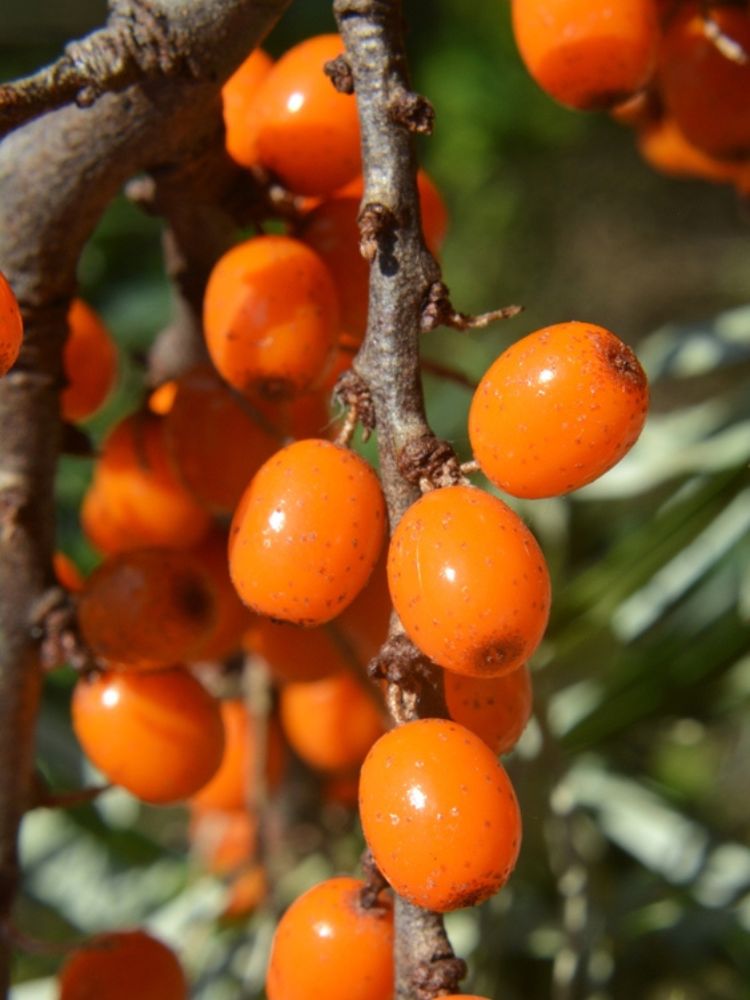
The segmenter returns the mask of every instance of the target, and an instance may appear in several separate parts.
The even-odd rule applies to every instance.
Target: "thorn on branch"
[[[421,328],[423,332],[429,332],[440,326],[446,326],[459,330],[482,329],[496,321],[512,318],[522,311],[523,307],[518,305],[512,305],[474,316],[458,312],[451,303],[448,288],[441,282],[434,282],[429,289],[427,300],[422,311]]]
[[[426,434],[410,440],[397,454],[397,465],[400,473],[409,483],[420,486],[423,491],[444,486],[453,485],[462,482],[461,468],[454,450],[450,444],[430,434]]]
[[[424,96],[411,91],[399,88],[390,99],[388,106],[388,112],[392,121],[402,126],[412,133],[423,135],[431,135],[434,127],[435,113],[432,105]]]
[[[348,414],[339,438],[346,437],[346,440],[339,440],[340,444],[348,444],[354,431],[357,422],[361,423],[363,431],[363,440],[367,440],[375,428],[375,411],[369,388],[362,378],[352,369],[347,369],[339,378],[334,389],[333,396],[335,401],[348,408]]]
[[[334,59],[327,61],[324,65],[324,73],[328,76],[336,90],[345,94],[354,94],[354,81],[350,65],[348,61],[344,55],[340,55]]]
[[[392,211],[383,204],[376,202],[368,202],[363,208],[358,218],[358,222],[360,233],[360,251],[363,257],[370,263],[374,260],[379,250],[388,256],[392,255],[392,249],[398,222]]]

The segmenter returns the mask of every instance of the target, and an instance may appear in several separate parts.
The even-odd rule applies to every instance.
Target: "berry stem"
[[[335,0],[334,7],[358,104],[362,141],[364,192],[360,214],[361,252],[370,262],[369,301],[367,333],[352,368],[365,383],[372,400],[377,431],[381,478],[392,530],[406,509],[420,496],[418,481],[406,479],[399,468],[401,457],[421,441],[434,438],[425,416],[419,354],[423,309],[431,288],[440,281],[440,269],[423,240],[416,178],[417,166],[410,118],[397,110],[413,105],[427,121],[429,104],[410,90],[403,32],[403,12],[400,0]],[[396,898],[396,1000],[418,997],[427,1000],[445,991],[445,976],[435,975],[438,969],[452,969],[451,989],[455,989],[464,967],[454,957],[440,916],[410,905]],[[419,715],[419,699],[408,697],[408,712],[398,685],[390,682],[388,700],[399,723]],[[391,636],[401,631],[393,618]]]

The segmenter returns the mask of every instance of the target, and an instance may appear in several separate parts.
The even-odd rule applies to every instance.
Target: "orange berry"
[[[301,759],[314,769],[326,772],[346,771],[358,766],[364,759],[371,746],[384,731],[383,719],[375,701],[375,688],[371,696],[349,672],[315,681],[288,683],[282,687],[280,695],[280,718],[288,742]]]
[[[648,381],[634,353],[611,332],[592,323],[568,322],[540,329],[510,346],[484,375],[474,395],[469,416],[469,434],[474,455],[485,475],[499,488],[515,496],[531,498],[554,496],[582,487],[613,467],[635,443],[645,422],[648,405]]]
[[[598,0],[512,0],[513,31],[520,55],[530,75],[547,94],[560,103],[579,110],[592,110],[610,107],[630,96],[646,84],[654,71],[659,39],[659,24],[653,0],[614,0],[605,4]]]
[[[304,243],[287,236],[267,235],[252,238],[234,247],[217,262],[209,278],[204,299],[204,327],[209,354],[222,377],[239,391],[259,390],[275,396],[296,394],[311,388],[322,379],[334,353],[339,323],[338,305],[333,280],[321,258]]]
[[[333,626],[322,626],[312,628],[260,619],[247,636],[246,645],[265,660],[275,680],[279,682],[298,681],[311,681],[346,671],[351,665],[343,645],[338,641]]]
[[[111,672],[80,679],[75,686],[72,702],[73,729],[88,758],[110,781],[123,787],[142,800],[156,804],[174,803],[190,797],[210,779],[221,763],[224,744],[224,730],[218,704],[193,676],[180,667],[147,673]]]
[[[241,648],[244,635],[254,622],[254,617],[239,599],[229,576],[227,547],[228,537],[225,530],[217,526],[199,545],[189,551],[201,569],[215,600],[215,615],[207,630],[195,646],[190,646],[190,662],[200,661],[221,660]]]
[[[707,34],[703,11],[698,3],[687,3],[675,16],[667,28],[660,51],[659,82],[666,109],[676,122],[688,142],[713,156],[722,157],[741,157],[750,153],[750,31],[750,15],[747,10],[726,6],[712,5],[711,18],[725,37],[735,45],[745,58],[732,59]]]
[[[220,703],[221,715],[225,733],[224,751],[220,767],[209,781],[192,798],[191,805],[200,809],[229,811],[245,809],[255,784],[258,749],[258,739],[254,720],[243,701],[239,699],[227,699]],[[284,747],[278,724],[270,721],[266,735],[265,762],[266,779],[270,789],[277,787],[281,780],[284,764]]]
[[[73,299],[68,314],[68,337],[65,344],[63,358],[64,370],[67,383],[61,394],[60,400],[62,417],[67,421],[72,422],[86,419],[100,408],[113,386],[117,373],[117,349],[108,330],[94,310],[80,299]]]
[[[57,581],[63,588],[69,591],[74,592],[80,591],[83,587],[85,582],[85,578],[71,558],[61,551],[56,551],[53,555],[53,567]]]
[[[388,732],[373,746],[363,765],[360,778],[360,813],[364,835],[377,866],[397,893],[412,903],[439,913],[479,903],[498,891],[513,871],[520,846],[522,819],[511,783],[490,749],[478,736],[456,723],[439,719],[426,719],[407,723]]]
[[[717,183],[731,183],[740,177],[741,166],[735,162],[715,159],[689,143],[674,120],[667,116],[639,130],[637,138],[637,148],[642,157],[653,169],[670,176],[696,178]]]
[[[459,485],[430,491],[408,509],[394,531],[388,557],[388,579],[394,606],[412,642],[437,664],[460,673],[488,677],[506,674],[527,660],[541,641],[549,616],[550,584],[544,557],[534,537],[518,516],[500,500],[477,488]]]
[[[172,469],[164,434],[164,417],[145,411],[125,418],[106,437],[92,484],[84,499],[81,515],[84,530],[93,544],[103,552],[113,553],[150,545],[184,548],[194,545],[206,535],[211,525],[210,515],[184,487]]]
[[[338,616],[333,625],[350,645],[362,666],[366,666],[379,650],[387,637],[392,607],[388,584],[386,568],[386,552],[378,561],[365,587],[350,605]]]
[[[261,83],[251,110],[257,121],[255,138],[262,165],[277,174],[285,186],[298,193],[315,195],[330,193],[353,178],[361,170],[360,137],[355,96],[337,92],[324,72],[325,63],[344,53],[343,44],[338,34],[328,34],[310,38],[295,46],[279,59]]]
[[[173,379],[161,384],[155,389],[151,393],[148,399],[148,407],[150,411],[158,415],[164,416],[168,413],[172,406],[177,392],[177,381]]]
[[[260,865],[255,864],[234,875],[227,889],[227,897],[221,916],[221,920],[232,921],[246,918],[256,911],[266,898],[268,894],[268,885],[265,869]]]
[[[130,551],[113,556],[100,565],[88,578],[79,597],[78,620],[84,640],[95,656],[137,669],[150,670],[188,659],[213,624],[216,604],[208,579],[192,556],[175,550],[153,548]]]
[[[18,356],[23,338],[23,323],[19,307],[14,294],[4,275],[0,271],[0,377],[6,374],[15,362]]]
[[[267,1000],[309,1000],[312,995],[331,1000],[393,1000],[393,917],[391,902],[383,897],[374,908],[363,908],[360,899],[364,883],[353,878],[339,877],[320,883],[296,899],[280,920],[273,940],[266,981]]]
[[[518,741],[531,715],[532,693],[530,674],[527,666],[523,665],[500,677],[486,678],[470,677],[446,670],[444,674],[444,694],[451,718],[472,731],[484,741],[496,755],[506,753],[512,749]]]
[[[244,807],[231,810],[221,810],[199,807],[192,801],[190,807],[191,815],[188,834],[192,850],[202,867],[209,872],[221,876],[239,871],[256,857],[258,842],[258,823],[255,814]]]
[[[58,980],[58,1000],[132,1000],[136,997],[140,1000],[188,1000],[188,989],[184,973],[176,956],[165,944],[140,929],[98,935],[72,952],[61,969]]]
[[[309,439],[288,445],[263,465],[250,484],[234,516],[230,538],[230,575],[240,596],[248,606],[265,615],[298,624],[319,625],[333,619],[364,587],[378,558],[385,533],[386,517],[385,501],[376,474],[363,458],[343,447],[321,439]]]
[[[262,428],[254,417],[251,406],[233,394],[209,366],[201,366],[176,379],[176,392],[171,406],[164,418],[164,430],[166,445],[178,476],[192,494],[215,514],[231,514],[249,481],[263,462],[276,451],[280,443],[274,435]]]
[[[360,252],[360,235],[357,221],[363,189],[362,178],[358,177],[355,181],[338,191],[305,216],[299,236],[316,251],[327,266],[335,283],[341,310],[341,324],[353,337],[356,343],[360,342],[366,329],[369,285],[369,265]],[[433,254],[437,254],[444,238],[447,225],[447,211],[434,182],[421,170],[417,178],[426,244]]]
[[[259,160],[256,141],[257,121],[252,108],[259,88],[273,65],[273,61],[262,49],[256,49],[243,62],[225,84],[221,91],[224,123],[226,135],[225,142],[228,153],[240,165],[248,168],[254,166]]]

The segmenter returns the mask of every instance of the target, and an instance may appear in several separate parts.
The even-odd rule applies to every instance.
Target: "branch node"
[[[358,218],[358,222],[360,233],[360,252],[365,259],[370,262],[374,260],[381,245],[387,248],[387,244],[392,242],[398,222],[393,212],[380,202],[368,202],[363,208]]]
[[[399,87],[388,102],[388,114],[393,122],[405,128],[411,133],[423,135],[431,135],[434,127],[435,113],[433,106],[423,95]]]
[[[97,669],[95,659],[82,640],[78,627],[75,602],[65,590],[58,586],[53,586],[40,595],[32,608],[29,623],[29,631],[32,639],[39,644],[40,663],[45,671],[51,671],[67,663],[78,671],[91,671]]]
[[[397,466],[400,473],[406,480],[414,485],[419,485],[423,492],[427,490],[456,484],[462,481],[460,465],[451,445],[431,434],[424,434],[410,440],[397,454]]]
[[[512,318],[522,311],[523,307],[518,305],[511,305],[474,316],[458,312],[452,304],[447,286],[443,282],[437,281],[430,286],[426,302],[422,311],[421,326],[422,332],[429,332],[440,326],[446,326],[459,330],[482,329],[497,321]]]
[[[422,961],[416,967],[414,971],[415,1000],[433,1000],[439,994],[454,993],[458,990],[460,982],[467,974],[467,966],[465,960],[449,955],[443,956],[439,955],[434,957],[429,961]]]
[[[334,59],[328,61],[323,65],[324,73],[328,76],[336,90],[345,94],[354,94],[354,80],[350,64],[344,55],[340,55]]]

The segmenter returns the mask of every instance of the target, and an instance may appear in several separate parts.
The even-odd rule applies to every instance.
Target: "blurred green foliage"
[[[509,765],[521,799],[526,831],[520,867],[508,888],[484,907],[447,918],[455,947],[471,964],[466,988],[502,1000],[739,1000],[750,995],[750,804],[747,763],[750,746],[750,481],[750,311],[746,304],[750,258],[746,213],[730,189],[657,177],[637,157],[630,134],[605,118],[576,115],[555,106],[529,81],[514,52],[505,0],[406,2],[413,76],[437,108],[436,134],[420,151],[449,204],[452,225],[444,254],[445,275],[459,308],[476,311],[520,300],[527,311],[492,331],[471,334],[437,331],[424,346],[426,354],[477,378],[506,343],[543,324],[574,318],[602,323],[636,346],[653,380],[653,415],[638,447],[616,471],[570,498],[517,505],[541,539],[553,571],[555,600],[551,629],[535,665],[536,716]],[[22,840],[28,880],[18,910],[19,927],[38,937],[68,942],[78,934],[144,920],[180,947],[200,998],[260,997],[272,919],[265,911],[241,927],[216,927],[221,885],[184,862],[184,813],[142,807],[115,790],[92,806],[28,816]],[[116,415],[133,406],[142,390],[138,355],[168,319],[169,293],[161,267],[158,224],[121,199],[112,205],[80,263],[81,288],[115,331],[124,361],[119,392],[89,429],[97,440]],[[66,39],[98,22],[103,3],[6,2],[0,38],[0,75],[5,80],[52,58]],[[283,902],[331,871],[353,867],[361,845],[352,819],[328,809],[306,852],[288,859],[277,897]],[[40,766],[54,784],[70,788],[91,778],[70,734],[67,707],[71,677],[60,674],[48,682],[39,732]],[[96,557],[81,539],[76,509],[91,470],[89,461],[65,459],[59,481],[61,545],[88,569]],[[428,377],[428,408],[436,430],[467,456],[465,387]],[[334,28],[326,3],[298,0],[267,42],[274,55],[307,34]],[[48,996],[56,959],[18,953],[18,1000]]]

